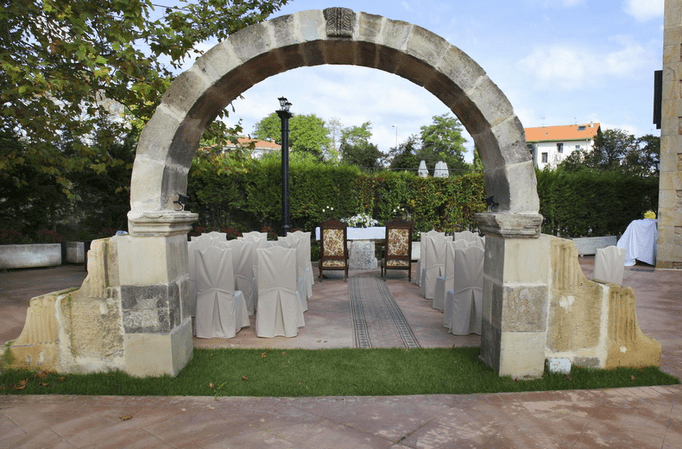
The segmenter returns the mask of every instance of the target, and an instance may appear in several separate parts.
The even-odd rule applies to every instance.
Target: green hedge
[[[590,236],[621,235],[631,221],[643,218],[644,213],[649,210],[658,211],[658,178],[641,178],[614,171],[606,172],[581,171],[572,173],[557,171],[537,171],[538,189],[540,200],[540,212],[544,217],[542,232],[567,237],[585,237]]]
[[[290,161],[290,219],[293,227],[310,231],[331,215],[337,218],[349,217],[359,213],[368,213],[382,223],[395,217],[399,208],[409,213],[417,231],[442,230],[449,232],[475,227],[474,214],[485,210],[485,192],[483,174],[474,173],[446,178],[422,178],[410,173],[385,171],[373,174],[363,173],[354,166],[325,164],[298,158]],[[647,210],[657,210],[658,178],[640,178],[617,172],[598,173],[587,171],[572,173],[557,171],[537,171],[540,212],[544,217],[542,232],[567,237],[621,235],[632,220],[641,219]],[[260,161],[248,161],[239,166],[208,158],[196,158],[188,178],[189,210],[200,213],[199,226],[209,229],[233,228],[244,231],[269,227],[279,232],[281,225],[281,164],[278,158],[270,157]],[[328,207],[335,208],[331,214],[323,210]]]
[[[399,207],[409,213],[417,231],[426,231],[433,228],[449,231],[473,225],[473,213],[485,210],[483,177],[480,173],[448,178],[420,178],[413,174],[389,172],[367,175],[354,166],[323,164],[306,159],[290,160],[290,220],[293,227],[310,231],[331,215],[337,218],[349,217],[359,213],[369,213],[382,223],[395,217]],[[278,230],[281,226],[281,164],[277,158],[267,158],[261,161],[252,161],[244,167],[226,166],[220,163],[213,164],[201,159],[196,159],[188,178],[188,209],[201,215],[198,226],[210,229],[234,228],[243,231],[268,227]],[[324,212],[327,207],[334,207],[333,213]]]

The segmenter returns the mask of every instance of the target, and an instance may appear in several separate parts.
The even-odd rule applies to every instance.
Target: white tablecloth
[[[381,240],[385,239],[385,227],[377,227],[359,228],[347,227],[347,240]],[[320,239],[320,230],[318,226],[315,230],[316,241]]]
[[[657,233],[657,219],[643,219],[632,221],[622,236],[618,241],[616,247],[626,249],[625,266],[631,266],[635,265],[635,259],[651,265],[655,265],[656,255]]]

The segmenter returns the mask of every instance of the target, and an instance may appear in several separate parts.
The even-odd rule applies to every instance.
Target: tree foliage
[[[558,167],[564,171],[575,172],[586,170],[592,170],[600,172],[613,171],[623,172],[642,177],[658,175],[658,165],[660,158],[660,138],[652,135],[647,135],[637,138],[623,130],[617,129],[608,129],[597,134],[593,150],[589,152],[582,150],[571,153]]]
[[[461,135],[463,128],[458,119],[446,113],[442,115],[437,115],[432,117],[433,123],[420,127],[421,147],[417,152],[417,156],[419,160],[425,160],[428,168],[433,171],[437,162],[442,161],[446,162],[449,169],[459,169],[466,168],[467,164],[464,161],[464,154],[466,150],[464,146],[466,139]]]
[[[419,137],[415,135],[411,135],[407,140],[399,144],[397,148],[392,148],[389,152],[390,168],[394,170],[406,170],[415,171],[419,168],[420,160],[417,155],[419,148]]]
[[[3,159],[0,164],[3,174],[13,165],[27,165],[56,179],[65,190],[70,190],[69,173],[89,167],[96,169],[111,162],[114,157],[105,150],[116,138],[129,132],[128,120],[116,120],[107,124],[111,132],[109,142],[93,138],[105,117],[127,115],[143,124],[149,119],[173,77],[173,70],[194,54],[195,45],[212,38],[223,39],[241,28],[263,20],[288,0],[249,1],[203,0],[193,3],[184,0],[180,6],[168,7],[161,18],[153,18],[153,6],[150,0],[101,0],[96,2],[81,0],[0,0],[0,102],[3,106],[0,116],[0,131],[14,133],[25,142],[21,153]],[[67,129],[75,139],[69,158],[65,157],[56,143]]]
[[[292,153],[306,153],[311,155],[320,160],[322,160],[325,150],[330,146],[331,142],[329,135],[329,131],[325,125],[325,121],[314,114],[306,115],[294,115],[289,121],[289,148]],[[275,111],[254,125],[254,137],[263,140],[272,140],[281,145],[281,120]]]
[[[360,126],[353,126],[345,128],[341,130],[340,147],[339,147],[342,158],[342,162],[350,165],[354,165],[366,169],[377,169],[383,166],[383,153],[378,149],[377,145],[369,141],[372,136],[371,129],[371,122],[367,121]]]

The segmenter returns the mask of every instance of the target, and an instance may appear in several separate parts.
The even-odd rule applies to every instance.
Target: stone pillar
[[[481,359],[501,375],[509,375],[517,378],[540,377],[544,371],[549,291],[550,244],[548,238],[540,235],[541,214],[482,213],[475,215],[481,230],[486,236],[485,251],[481,351]]]
[[[125,355],[125,371],[132,375],[141,376],[177,375],[192,357],[193,344],[189,297],[189,274],[187,262],[187,234],[199,215],[189,212],[158,211],[160,212],[129,213],[129,235],[117,238],[117,248]]]
[[[662,113],[659,201],[657,256],[656,267],[661,268],[671,268],[682,269],[682,0],[665,0]]]

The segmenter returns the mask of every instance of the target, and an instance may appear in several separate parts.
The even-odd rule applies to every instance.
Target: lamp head
[[[280,104],[281,110],[288,112],[290,108],[291,104],[285,97],[279,97],[278,99]]]

